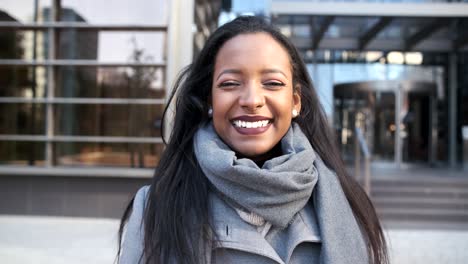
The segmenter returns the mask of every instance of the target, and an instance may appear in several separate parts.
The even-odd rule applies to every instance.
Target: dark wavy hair
[[[209,219],[208,197],[210,190],[210,184],[200,168],[194,153],[193,144],[194,135],[198,128],[209,120],[208,112],[215,61],[218,52],[225,42],[238,35],[263,32],[268,34],[284,47],[290,56],[293,78],[293,87],[300,86],[302,109],[301,114],[295,120],[300,126],[316,152],[320,155],[326,165],[338,175],[338,179],[361,229],[368,246],[369,259],[372,264],[388,263],[387,249],[383,232],[374,208],[367,195],[356,181],[348,175],[341,157],[331,129],[308,74],[305,65],[297,51],[290,41],[269,23],[262,18],[244,15],[218,28],[208,39],[204,47],[191,65],[183,70],[177,80],[170,96],[169,103],[164,112],[163,119],[167,116],[170,105],[175,103],[173,125],[170,137],[155,173],[147,197],[147,204],[144,214],[144,251],[142,257],[145,263],[169,263],[169,259],[178,263],[203,263],[205,251],[212,249],[204,247],[215,239]],[[122,218],[119,234],[119,254],[121,247],[122,231],[131,211],[132,203],[130,203]]]

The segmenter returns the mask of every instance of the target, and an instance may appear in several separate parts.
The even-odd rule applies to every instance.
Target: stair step
[[[426,196],[443,197],[464,198],[468,198],[468,189],[456,188],[441,187],[437,188],[427,188],[417,187],[403,186],[395,187],[389,188],[391,187],[371,186],[371,197],[391,196]]]
[[[371,181],[373,185],[380,186],[378,185],[393,186],[428,186],[449,187],[464,188],[468,188],[468,177],[461,178],[449,177],[444,178],[440,177],[435,178],[433,177],[428,177],[420,178],[422,177],[411,178],[397,177],[399,178],[381,177],[374,177]]]
[[[374,204],[377,208],[424,208],[443,209],[468,210],[468,199],[455,198],[451,198],[417,197],[400,197],[402,196],[394,197],[383,197],[379,196],[377,197],[373,197],[372,200]]]
[[[439,209],[435,210],[434,209],[420,208],[377,208],[377,213],[382,219],[393,220],[405,221],[409,220],[418,221],[440,221],[459,222],[468,221],[468,210]]]

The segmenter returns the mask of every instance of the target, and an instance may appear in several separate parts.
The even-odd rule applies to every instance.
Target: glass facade
[[[449,166],[454,169],[466,162],[468,148],[462,150],[462,134],[462,130],[468,122],[464,100],[466,92],[466,78],[467,30],[466,1],[380,1],[289,1],[272,0],[270,8],[271,20],[293,42],[308,65],[310,75],[326,112],[333,121],[345,158],[351,158],[355,155],[354,146],[354,128],[359,127],[366,138],[366,142],[372,151],[374,160],[394,162],[397,168],[400,164],[411,165]],[[333,95],[335,85],[358,83],[370,81],[385,82],[389,81],[424,82],[436,87],[431,95],[409,92],[402,92],[403,98],[397,98],[396,93],[386,93],[367,92],[361,96],[355,95],[339,98]],[[385,7],[374,3],[386,2]],[[419,3],[426,8],[417,9]]]
[[[80,0],[5,0],[0,6],[0,166],[79,167],[121,167],[152,168],[156,166],[163,147],[160,133],[162,113],[166,95],[165,79],[166,73],[166,45],[169,1],[163,0],[112,1],[112,8],[108,7],[111,2]]]

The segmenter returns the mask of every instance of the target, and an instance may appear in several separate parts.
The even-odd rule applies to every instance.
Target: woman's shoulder
[[[137,191],[133,200],[132,212],[127,222],[123,238],[121,255],[119,259],[119,263],[139,263],[140,257],[142,256],[144,247],[143,243],[144,235],[144,229],[143,220],[144,208],[146,203],[149,186],[143,186]]]
[[[150,185],[146,185],[142,187],[136,192],[133,202],[133,207],[135,211],[135,208],[144,208],[147,198],[147,194],[149,190]]]
[[[149,186],[142,186],[136,193],[133,199],[132,211],[130,217],[128,221],[128,228],[136,228],[142,221],[142,220],[147,199],[147,195],[149,188]]]

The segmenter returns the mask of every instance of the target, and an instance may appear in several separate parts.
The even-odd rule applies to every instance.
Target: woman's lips
[[[268,130],[271,125],[271,123],[268,124],[268,125],[264,127],[254,128],[249,128],[237,127],[233,125],[236,131],[241,134],[246,135],[255,135],[263,133]]]
[[[271,126],[272,120],[271,118],[260,116],[240,116],[231,120],[231,122],[233,126],[240,134],[247,135],[253,135],[260,134],[266,131]]]

